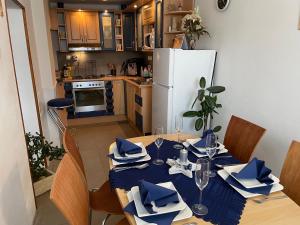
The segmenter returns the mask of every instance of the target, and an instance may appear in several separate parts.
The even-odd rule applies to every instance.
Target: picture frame
[[[179,34],[177,35],[176,35],[173,41],[173,48],[177,49],[181,49],[186,50],[188,49],[187,41],[185,35],[183,34]]]

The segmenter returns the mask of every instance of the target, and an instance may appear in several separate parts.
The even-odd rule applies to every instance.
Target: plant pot
[[[36,197],[50,190],[51,188],[55,173],[49,170],[47,170],[49,176],[45,177],[43,177],[39,180],[33,183],[34,191],[34,193]]]

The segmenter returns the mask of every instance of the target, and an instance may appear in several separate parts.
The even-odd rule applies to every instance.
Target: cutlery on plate
[[[232,166],[241,165],[239,164],[215,164],[215,166],[220,168],[224,168],[228,166]]]
[[[271,200],[282,199],[287,198],[287,197],[286,195],[282,195],[282,196],[266,197],[265,197],[261,199],[253,199],[254,202],[258,204],[261,204],[267,201]]]
[[[182,225],[197,225],[197,223],[196,222],[192,222],[190,223],[186,223]]]
[[[224,155],[222,156],[223,155],[219,156],[213,157],[213,161],[214,159],[223,158],[232,158],[232,156],[230,155]]]
[[[112,169],[116,172],[118,172],[130,169],[143,169],[149,166],[149,163],[145,163],[143,164],[138,165],[134,166],[122,167],[116,167]]]

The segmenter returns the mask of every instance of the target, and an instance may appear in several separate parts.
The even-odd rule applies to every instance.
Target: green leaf
[[[198,100],[201,101],[202,101],[205,95],[205,90],[203,89],[199,90],[198,91]]]
[[[203,126],[203,122],[202,118],[198,118],[195,123],[195,127],[196,131],[202,130],[201,129]]]
[[[207,91],[211,92],[209,93],[214,93],[215,94],[220,93],[225,91],[225,87],[221,86],[212,86],[208,88],[207,87]]]
[[[213,132],[215,132],[215,133],[220,131],[222,127],[220,126],[216,126],[215,128],[214,126]]]
[[[184,117],[194,117],[198,116],[198,112],[196,111],[188,111],[184,113],[183,116]]]
[[[201,88],[205,88],[206,86],[206,79],[203,77],[201,77],[199,84]]]

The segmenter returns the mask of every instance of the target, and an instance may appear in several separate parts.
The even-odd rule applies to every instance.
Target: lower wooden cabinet
[[[134,124],[135,126],[135,94],[138,90],[138,88],[134,85],[128,82],[126,82],[126,101],[127,117],[130,123]]]
[[[124,88],[124,84],[123,80],[115,80],[117,81],[113,81],[113,89],[114,113],[116,115],[125,115],[125,101],[124,94],[125,96]]]

